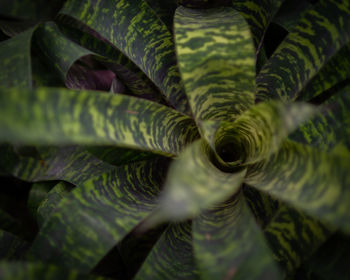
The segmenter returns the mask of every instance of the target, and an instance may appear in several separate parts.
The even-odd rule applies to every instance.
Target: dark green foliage
[[[346,0],[293,1],[287,0],[109,0],[23,1],[0,1],[0,280],[25,279],[224,279],[348,279],[350,274],[350,175],[350,3]]]

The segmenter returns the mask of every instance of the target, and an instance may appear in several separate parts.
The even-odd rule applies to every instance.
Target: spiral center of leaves
[[[219,148],[221,149],[217,151],[221,159],[226,162],[235,162],[240,160],[241,159],[241,155],[239,150],[235,147],[236,146],[231,144],[233,143],[228,143]]]
[[[236,134],[226,133],[221,136],[217,140],[215,148],[216,152],[211,158],[214,165],[222,171],[231,173],[239,170],[243,168],[242,164],[244,163],[247,157],[246,154],[246,150],[244,146],[244,143],[241,138]]]

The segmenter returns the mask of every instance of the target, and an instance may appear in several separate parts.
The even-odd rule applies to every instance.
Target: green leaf
[[[349,42],[350,36],[350,9],[348,1],[320,0],[312,9],[308,11],[295,28],[284,40],[260,72],[257,78],[258,91],[257,98],[261,100],[274,99],[293,100],[298,97],[299,92],[303,89],[309,80],[315,76],[322,66],[326,64],[343,46]]]
[[[239,13],[231,8],[224,8],[201,10],[196,10],[180,7],[176,10],[175,19],[175,30],[177,51],[180,71],[183,79],[186,91],[192,110],[197,121],[206,120],[233,120],[244,111],[254,104],[255,82],[254,84],[255,70],[254,48],[248,25]]]
[[[239,171],[235,173],[227,173],[220,170],[212,163],[209,157],[209,148],[203,141],[196,141],[189,146],[172,164],[169,170],[162,194],[159,200],[159,208],[154,214],[146,223],[152,224],[169,220],[174,221],[180,221],[197,215],[203,210],[217,203],[224,201],[234,193],[237,192],[243,181],[246,170]]]
[[[37,210],[37,221],[40,227],[41,226],[42,226],[46,220],[50,217],[54,210],[57,206],[59,202],[71,192],[74,187],[74,186],[68,183],[62,181],[54,186],[46,195],[45,197],[38,206],[36,210]]]
[[[350,104],[350,87],[348,86],[339,91],[333,97],[323,104],[323,110],[319,111],[313,118],[298,128],[290,137],[293,140],[305,144],[311,145],[323,150],[330,150],[339,144],[345,144],[349,150],[350,148],[350,110],[349,112]]]
[[[3,280],[35,280],[39,279],[58,280],[64,279],[77,280],[102,280],[106,278],[89,275],[85,275],[81,274],[76,270],[65,270],[56,266],[41,263],[21,262],[0,262],[0,278]]]
[[[120,95],[111,95],[107,93],[88,91],[77,92],[64,89],[51,89],[47,88],[34,91],[0,90],[0,128],[2,132],[0,141],[30,144],[65,144],[118,145],[174,155],[183,149],[184,145],[197,137],[197,131],[192,119],[169,108],[146,100]]]
[[[143,98],[167,104],[165,97],[156,87],[146,75],[128,58],[113,45],[100,36],[99,34],[79,21],[67,16],[61,15],[57,20],[61,31],[71,40],[85,48],[99,55],[93,58],[115,73],[119,80],[134,94]]]
[[[116,257],[115,256],[119,253],[125,268],[126,273],[129,279],[133,279],[158,241],[160,237],[165,231],[168,226],[167,224],[163,224],[151,229],[145,231],[141,231],[142,227],[142,223],[137,226],[120,242],[118,244],[113,250],[109,252],[105,259],[99,264],[102,264],[102,267],[97,267],[102,270],[106,270],[106,268],[110,270],[114,267]],[[116,276],[117,279],[118,277],[117,271],[110,276]],[[113,264],[107,268],[108,262]],[[96,266],[94,270],[96,270]]]
[[[35,218],[36,218],[36,213],[39,206],[42,202],[46,198],[49,191],[56,185],[57,185],[57,182],[53,181],[50,181],[46,182],[40,182],[32,184],[32,186],[29,193],[28,200],[27,204],[29,209],[30,214]]]
[[[340,83],[343,84],[350,84],[350,45],[349,43],[344,46],[329,60],[327,64],[323,66],[312,80],[311,80],[300,94],[299,100],[307,101],[318,96],[321,96],[325,94],[327,90],[332,90],[332,86],[333,87]]]
[[[326,153],[308,146],[304,146],[294,142],[286,141],[282,146],[279,152],[275,154],[270,158],[263,162],[251,167],[246,178],[247,183],[259,189],[267,192],[271,195],[289,203],[296,208],[304,211],[310,215],[346,231],[350,231],[350,206],[348,202],[350,198],[350,190],[348,187],[350,183],[349,169],[350,157],[350,152],[345,149],[338,153]]]
[[[188,101],[187,100],[180,82],[180,75],[177,68],[173,41],[170,33],[167,28],[148,5],[146,2],[139,0],[131,1],[105,1],[97,2],[89,0],[81,1],[71,0],[66,2],[59,14],[68,16],[80,21],[99,34],[99,36],[107,40],[119,49],[137,65],[142,69],[145,73],[161,90],[168,99],[171,104],[180,111],[185,113],[189,113]]]
[[[177,8],[176,0],[145,0],[148,4],[154,11],[157,15],[163,22],[171,33],[173,32],[173,20],[176,8]]]
[[[275,14],[278,10],[281,5],[285,0],[235,0],[231,1],[234,8],[241,13],[249,25],[251,30],[257,52],[259,52],[262,46],[263,40],[267,29]]]
[[[67,75],[69,70],[75,61],[82,57],[87,55],[92,54],[92,52],[80,46],[66,38],[60,31],[57,26],[54,22],[46,22],[39,27],[36,31],[34,37],[35,42],[45,56],[47,60],[51,63],[63,81],[66,81]]]
[[[265,102],[254,106],[245,112],[233,123],[223,123],[216,133],[216,150],[223,160],[230,162],[238,162],[246,164],[251,164],[267,158],[272,154],[277,151],[283,141],[288,135],[292,131],[297,128],[299,124],[311,117],[317,111],[314,107],[305,103],[292,103],[284,104],[280,102]]]
[[[74,268],[84,272],[90,271],[122,238],[152,212],[156,206],[155,201],[164,178],[169,159],[161,158],[156,160],[133,163],[119,167],[110,172],[94,178],[75,189],[63,199],[59,203],[54,212],[41,229],[30,250],[34,259],[42,260],[69,268]],[[70,248],[74,243],[74,251]]]
[[[30,55],[32,34],[36,28],[32,28],[10,39],[0,42],[0,87],[3,88],[9,87],[30,88],[32,87],[31,60]]]
[[[256,221],[260,228],[264,229],[270,222],[282,204],[281,201],[274,199],[268,194],[263,192],[244,184],[242,190],[243,188],[243,193],[246,201],[251,211],[254,215]]]
[[[158,155],[151,152],[143,152],[138,150],[123,148],[112,146],[85,146],[86,150],[93,155],[99,159],[105,162],[115,166],[123,165],[124,164],[134,162],[150,159],[157,157]]]
[[[134,279],[137,280],[148,280],[179,279],[177,280],[191,279],[195,280],[200,279],[196,267],[196,265],[193,254],[191,226],[191,223],[186,222],[184,223],[180,223],[170,224],[159,240],[156,244],[148,257]]]
[[[56,71],[50,62],[46,60],[46,56],[42,54],[40,50],[34,47],[32,50],[32,55],[31,59],[32,65],[32,78],[33,88],[46,87],[65,87],[64,83],[56,72]]]
[[[273,219],[264,230],[265,236],[274,254],[276,260],[284,270],[286,274],[293,274],[296,269],[304,262],[326,241],[333,231],[333,229],[328,228],[323,224],[317,220],[301,212],[286,205],[282,205]]]
[[[265,241],[261,230],[257,225],[241,192],[240,192],[226,202],[216,206],[205,212],[193,221],[193,243],[196,261],[201,275],[201,279],[281,279],[281,275],[279,269],[274,261]]]
[[[273,22],[278,24],[282,27],[289,32],[293,31],[293,29],[299,22],[308,11],[309,10],[313,8],[313,4],[310,1],[300,1],[296,2],[292,0],[284,0],[283,3],[273,19]]]
[[[93,177],[114,169],[114,167],[96,158],[82,148],[76,147],[48,147],[50,148],[39,147],[43,158],[37,159],[38,158],[20,156],[13,152],[12,147],[9,146],[1,148],[2,156],[0,163],[1,168],[11,175],[26,181],[62,180],[65,180],[74,184],[78,185]]]

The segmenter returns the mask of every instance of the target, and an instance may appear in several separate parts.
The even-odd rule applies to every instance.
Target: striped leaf
[[[216,206],[205,212],[193,221],[193,243],[196,261],[201,275],[201,279],[282,279],[279,269],[274,261],[270,252],[266,244],[261,230],[257,225],[246,203],[242,193],[239,193],[226,202]]]
[[[231,1],[234,8],[241,13],[249,25],[253,36],[255,46],[258,52],[260,51],[266,31],[275,14],[278,10],[281,5],[285,0],[235,0]]]
[[[176,0],[145,0],[148,4],[161,19],[171,33],[173,32],[173,22],[175,11],[177,7]]]
[[[158,102],[164,99],[164,97],[155,86],[143,72],[129,59],[114,46],[103,38],[97,33],[78,21],[66,16],[60,16],[57,21],[63,34],[71,40],[83,47],[99,55],[93,58],[112,71],[133,94],[147,99],[154,100]]]
[[[98,159],[83,149],[78,147],[62,147],[40,148],[42,158],[24,157],[14,153],[13,148],[9,146],[1,148],[2,156],[0,163],[1,168],[11,175],[26,181],[33,181],[35,182],[47,180],[63,180],[78,185],[91,178],[106,172],[109,170],[114,169],[114,166],[108,164]]]
[[[181,280],[186,279],[194,279],[192,280],[200,279],[196,267],[195,260],[193,254],[191,224],[187,222],[185,223],[179,223],[171,224],[162,235],[145,261],[143,265],[135,277],[134,280],[152,280],[175,279]]]
[[[86,91],[75,92],[63,89],[41,89],[34,91],[0,90],[0,128],[2,132],[0,140],[12,142],[31,144],[67,144],[118,145],[174,155],[182,149],[186,143],[197,137],[197,131],[191,119],[167,107],[145,100],[119,95],[104,94],[100,92]]]
[[[236,11],[231,8],[225,8],[201,10],[196,10],[180,7],[176,10],[175,19],[175,29],[176,45],[180,70],[191,107],[197,121],[204,120],[233,120],[244,111],[254,104],[255,86],[254,82],[255,72],[254,48],[249,28],[242,16]]]
[[[350,177],[348,172],[350,160],[350,152],[344,148],[340,153],[326,153],[308,146],[304,146],[290,141],[286,141],[281,148],[280,151],[264,162],[251,167],[246,178],[247,183],[259,189],[267,192],[273,196],[289,203],[298,209],[300,209],[311,215],[342,229],[346,231],[350,230],[350,207],[348,202],[350,198],[350,192],[348,186],[350,182]]]
[[[285,104],[278,102],[267,102],[256,105],[245,112],[233,123],[223,123],[216,134],[216,149],[219,154],[226,161],[233,162],[237,161],[241,163],[248,164],[254,163],[266,158],[278,150],[283,140],[301,123],[308,119],[315,113],[316,109],[310,105],[303,103],[293,103]]]
[[[37,221],[39,226],[42,226],[46,220],[48,220],[56,207],[58,206],[59,202],[71,192],[74,187],[74,186],[70,184],[63,181],[54,186],[46,195],[45,197],[38,206],[36,210],[37,210]]]
[[[167,179],[164,185],[164,189],[159,202],[159,208],[154,214],[146,223],[152,224],[169,220],[176,221],[187,219],[199,214],[203,210],[217,203],[224,201],[234,193],[237,192],[243,181],[246,171],[245,170],[234,173],[227,173],[220,170],[212,163],[209,157],[209,149],[204,142],[196,141],[187,148],[171,166],[167,175]]]
[[[49,265],[41,263],[29,262],[0,262],[0,278],[4,280],[35,280],[39,279],[58,280],[62,279],[79,280],[102,280],[106,278],[89,275],[85,275],[81,274],[76,270],[65,270],[53,265]]]
[[[10,39],[0,42],[0,87],[3,88],[9,87],[28,88],[32,88],[31,65],[30,51],[31,49],[31,41],[33,33],[36,28],[32,28]]]
[[[105,1],[97,2],[89,0],[82,1],[72,0],[68,0],[59,14],[72,17],[80,21],[90,28],[99,33],[99,35],[110,42],[118,48],[138,66],[142,69],[145,73],[161,90],[168,99],[171,104],[180,111],[185,113],[189,113],[188,103],[180,82],[180,76],[177,67],[173,41],[170,33],[167,28],[148,5],[145,1],[139,0],[131,1]]]
[[[95,178],[74,189],[68,196],[60,201],[54,212],[42,227],[30,250],[34,258],[66,267],[78,269],[83,272],[88,272],[130,231],[148,215],[155,207],[155,198],[164,179],[168,160],[165,158],[125,165]],[[74,244],[74,250],[71,250],[71,244]]]
[[[333,231],[317,220],[310,217],[302,212],[287,206],[283,204],[273,219],[264,230],[265,236],[274,254],[275,259],[283,269],[286,275],[290,275],[305,261],[326,241]]]
[[[323,65],[345,45],[349,42],[350,36],[350,7],[348,1],[320,0],[313,8],[306,13],[299,23],[280,45],[268,62],[260,72],[257,78],[258,91],[257,98],[261,100],[272,99],[293,100],[298,97],[299,92],[303,89],[309,80],[316,75]]]
[[[57,183],[56,181],[50,181],[46,182],[39,182],[32,184],[28,197],[28,199],[27,203],[30,214],[35,218],[36,218],[36,213],[37,209],[41,203],[46,198],[48,193]]]
[[[268,225],[277,212],[281,206],[281,201],[275,199],[266,193],[263,192],[244,184],[242,189],[246,201],[251,211],[254,215],[256,221],[260,228],[263,229]]]
[[[34,38],[35,42],[42,52],[52,64],[63,81],[65,81],[69,70],[75,61],[82,57],[93,53],[88,50],[83,48],[66,38],[60,31],[57,26],[54,22],[47,22],[42,25],[36,30]]]
[[[339,144],[345,144],[349,150],[350,148],[350,110],[349,112],[350,104],[350,87],[348,86],[341,90],[329,100],[323,104],[323,110],[319,112],[310,120],[297,129],[290,137],[291,139],[300,143],[307,144],[323,150],[330,150]]]
[[[338,53],[331,58],[327,64],[323,66],[317,74],[307,85],[300,94],[299,100],[307,101],[321,96],[327,94],[328,90],[332,94],[335,86],[340,85],[350,84],[350,42],[340,49]]]
[[[293,30],[293,29],[299,22],[308,11],[309,10],[313,8],[313,4],[316,4],[316,0],[312,4],[311,1],[300,1],[296,2],[291,0],[284,0],[280,8],[273,19],[273,22],[276,23],[282,27],[289,32]]]

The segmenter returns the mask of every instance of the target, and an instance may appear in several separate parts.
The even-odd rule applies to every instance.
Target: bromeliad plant
[[[350,112],[350,4],[347,0],[302,1],[297,4],[288,0],[240,1],[169,0],[54,1],[50,7],[40,1],[1,1],[0,102],[1,182],[0,279],[93,279],[103,277],[128,279],[348,279],[350,216]]]

